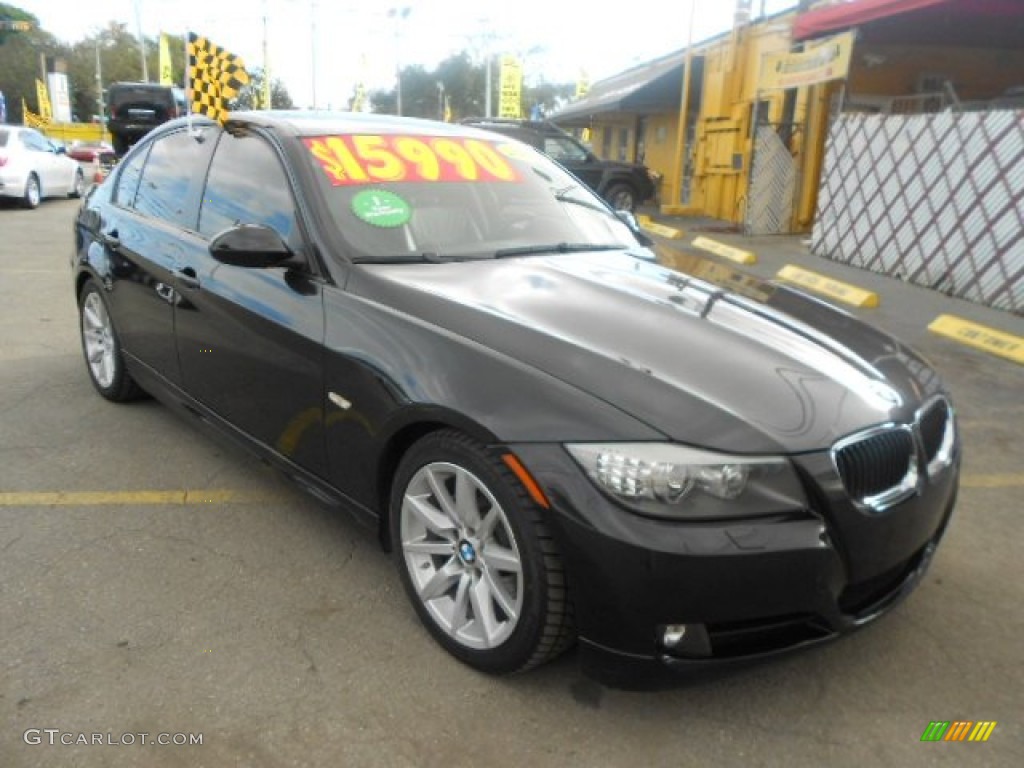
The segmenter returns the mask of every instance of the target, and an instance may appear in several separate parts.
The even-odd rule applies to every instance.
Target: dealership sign
[[[845,78],[848,74],[855,33],[850,31],[808,44],[803,51],[770,53],[763,56],[758,88],[760,91],[794,88]]]

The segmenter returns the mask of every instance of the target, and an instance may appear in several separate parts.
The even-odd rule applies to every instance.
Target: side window
[[[114,203],[123,207],[132,207],[138,187],[142,169],[148,153],[148,147],[137,152],[126,161],[121,164],[116,188],[113,197]]]
[[[266,141],[255,135],[235,136],[224,132],[214,154],[201,207],[199,232],[208,238],[236,224],[261,224],[274,229],[294,249],[301,248],[301,240],[296,221],[295,204],[291,194],[287,178],[275,152]]]
[[[560,162],[584,162],[587,156],[586,152],[574,142],[568,139],[560,137],[545,137],[545,145],[544,152],[554,159]]]
[[[26,131],[21,134],[23,144],[31,151],[43,152],[48,151],[48,144],[39,134],[33,131]]]
[[[187,229],[195,230],[198,205],[198,197],[209,156],[211,142],[184,129],[161,137],[153,142],[143,169],[133,207],[140,213],[167,221]]]

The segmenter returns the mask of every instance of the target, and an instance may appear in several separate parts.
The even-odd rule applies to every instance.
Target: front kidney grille
[[[845,443],[834,451],[836,465],[847,492],[853,499],[865,502],[899,488],[907,481],[907,475],[915,470],[915,447],[912,433],[908,428],[894,427]]]

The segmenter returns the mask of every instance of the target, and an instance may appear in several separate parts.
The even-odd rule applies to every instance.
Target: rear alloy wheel
[[[75,198],[81,198],[85,190],[85,184],[84,175],[80,167],[76,172],[72,189],[68,196]]]
[[[135,399],[141,395],[142,391],[126,371],[119,343],[104,299],[98,286],[90,281],[85,286],[80,297],[80,326],[82,346],[90,378],[97,391],[105,398],[114,402],[122,402]]]
[[[30,173],[26,183],[23,199],[23,203],[26,208],[33,209],[37,208],[41,201],[41,191],[38,178],[34,173]]]
[[[413,446],[402,460],[394,484],[391,501],[392,544],[403,584],[424,624],[439,643],[460,660],[486,673],[501,674],[524,670],[554,658],[573,642],[572,619],[560,558],[553,539],[536,506],[510,470],[484,446],[455,431],[432,433]]]
[[[637,203],[636,194],[632,187],[627,184],[621,183],[614,184],[606,190],[605,198],[614,210],[634,211]]]

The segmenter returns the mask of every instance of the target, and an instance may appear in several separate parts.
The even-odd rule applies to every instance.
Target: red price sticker
[[[468,181],[520,181],[519,175],[504,156],[488,142],[469,138],[396,135],[337,135],[302,139],[305,145],[335,186],[407,181],[461,182]]]

